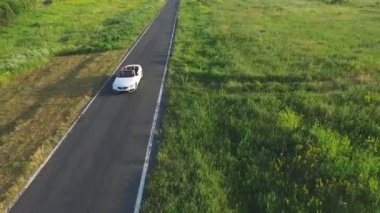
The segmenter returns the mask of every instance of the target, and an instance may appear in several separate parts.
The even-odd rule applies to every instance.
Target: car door
[[[137,76],[139,84],[140,83],[142,76],[142,68],[140,67],[138,67],[137,72]]]

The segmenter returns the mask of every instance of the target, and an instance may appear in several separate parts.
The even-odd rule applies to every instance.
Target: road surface
[[[9,211],[13,213],[58,213],[128,212],[133,212],[136,200],[156,105],[163,76],[179,0],[168,0],[158,16],[127,57],[122,63],[127,64],[136,63],[141,64],[144,70],[144,77],[136,93],[114,95],[111,88],[114,77],[108,82],[78,122],[34,180]]]

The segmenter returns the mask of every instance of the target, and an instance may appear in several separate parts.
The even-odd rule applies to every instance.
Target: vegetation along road
[[[147,212],[153,212],[157,209],[166,212],[379,212],[380,206],[380,2],[376,0],[353,0],[349,1],[325,0],[246,0],[242,1],[212,0],[181,0],[179,12],[179,20],[168,80],[168,98],[157,165],[149,182],[148,196],[143,209]]]
[[[380,2],[375,0],[169,0],[161,14],[124,63],[142,63],[144,70],[144,79],[138,92],[128,95],[112,95],[109,82],[14,207],[11,212],[132,212],[134,207],[156,102],[166,60],[176,8],[178,2],[178,24],[167,79],[162,127],[155,135],[160,142],[154,167],[148,179],[141,211],[147,212],[380,212]],[[17,4],[21,1],[0,0],[0,90],[0,205],[3,210],[22,189],[28,179],[44,160],[84,107],[110,75],[110,71],[123,54],[123,48],[130,46],[165,1],[159,0],[104,0],[22,1],[27,4]]]

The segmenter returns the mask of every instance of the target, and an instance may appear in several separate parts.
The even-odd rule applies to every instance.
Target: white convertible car
[[[113,90],[115,93],[124,92],[131,92],[136,91],[143,76],[143,71],[141,66],[137,64],[132,64],[134,65],[127,65],[121,68],[122,69],[118,72],[116,77],[113,83]]]

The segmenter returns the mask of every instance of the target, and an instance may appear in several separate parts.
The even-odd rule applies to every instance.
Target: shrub
[[[6,23],[11,17],[15,16],[15,14],[13,10],[9,4],[8,2],[0,2],[0,19],[2,23]]]
[[[22,13],[24,11],[28,10],[37,4],[37,0],[2,0],[4,1],[0,1],[0,19],[2,23],[6,23],[7,22],[13,17],[18,14]]]
[[[53,0],[44,0],[43,3],[44,5],[48,5],[53,3]]]
[[[341,4],[346,3],[349,1],[347,0],[322,0],[326,3],[331,4]]]

